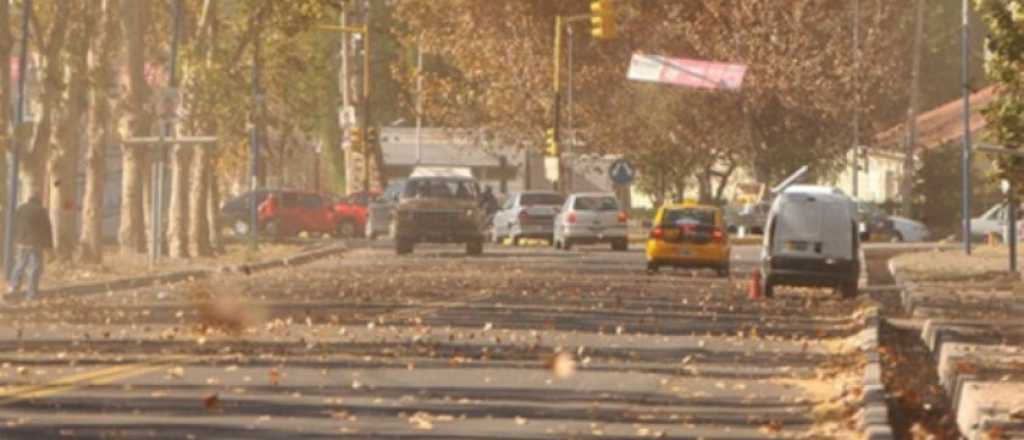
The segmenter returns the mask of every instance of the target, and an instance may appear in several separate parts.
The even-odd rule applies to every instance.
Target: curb
[[[996,429],[1007,434],[1006,438],[1024,438],[1024,422],[1003,419],[993,414],[994,408],[983,407],[984,403],[976,399],[965,403],[964,390],[969,385],[986,381],[986,372],[983,368],[977,371],[954,372],[948,379],[940,383],[950,401],[952,414],[963,438],[970,439],[988,438],[985,433],[992,429]],[[930,318],[925,320],[924,326],[919,337],[931,354],[937,369],[942,369],[944,360],[947,364],[965,358],[953,353],[946,353],[945,344],[971,340],[970,331],[949,326],[957,326],[956,319]],[[917,285],[901,276],[891,259],[886,267],[900,289],[900,301],[905,313],[915,317],[920,304],[914,297]],[[997,380],[1006,371],[995,371],[989,380]],[[1011,436],[1010,431],[1016,432]]]
[[[887,395],[882,377],[882,367],[879,349],[880,326],[882,320],[880,310],[876,305],[865,310],[862,320],[864,328],[858,336],[860,349],[865,355],[867,359],[862,380],[863,384],[863,408],[861,412],[859,423],[861,429],[865,434],[864,438],[871,440],[886,440],[895,439],[889,420],[888,407],[886,399]]]
[[[119,279],[62,286],[40,290],[39,295],[45,297],[60,295],[86,295],[128,290],[207,279],[222,273],[229,273],[233,272],[250,274],[276,268],[301,265],[348,251],[349,247],[342,243],[315,250],[301,252],[297,254],[256,263],[224,266],[216,269],[194,269],[140,277],[123,278]]]

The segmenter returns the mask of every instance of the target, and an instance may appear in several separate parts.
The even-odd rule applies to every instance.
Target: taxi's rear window
[[[662,221],[662,226],[674,226],[682,224],[699,224],[713,226],[715,225],[715,210],[704,208],[678,208],[676,209],[669,209],[665,211]]]

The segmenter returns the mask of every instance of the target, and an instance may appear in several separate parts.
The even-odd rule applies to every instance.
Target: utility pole
[[[904,147],[903,178],[901,184],[902,214],[911,218],[914,171],[914,152],[917,141],[917,118],[920,102],[920,74],[924,32],[924,0],[916,0],[916,11],[915,34],[913,48],[914,52],[913,57],[910,104],[908,112],[908,130],[905,148]]]
[[[363,74],[361,128],[364,139],[362,152],[363,158],[363,179],[362,191],[370,191],[371,187],[370,180],[371,175],[370,171],[371,163],[371,147],[367,141],[372,118],[371,115],[371,70],[372,12],[373,0],[367,0],[366,3],[363,39]]]
[[[962,211],[964,248],[965,254],[970,255],[972,246],[971,241],[971,140],[970,115],[970,74],[969,70],[970,50],[970,42],[969,38],[970,32],[970,0],[962,0],[962,62],[963,126],[962,175]]]
[[[10,280],[14,264],[13,250],[15,211],[17,209],[21,144],[28,138],[25,123],[25,83],[27,75],[27,46],[29,35],[29,26],[32,4],[32,0],[23,0],[22,9],[22,23],[19,59],[18,64],[19,70],[15,114],[15,134],[12,138],[12,144],[8,151],[8,190],[5,216],[3,252],[5,278]]]
[[[250,112],[251,123],[250,134],[250,192],[253,196],[250,201],[250,220],[249,243],[250,250],[255,251],[258,245],[259,224],[258,219],[258,207],[261,201],[257,200],[256,192],[260,185],[259,175],[260,171],[261,139],[260,127],[262,122],[262,111],[263,97],[261,87],[261,37],[264,12],[260,11],[256,23],[257,28],[255,32],[253,51],[252,84],[253,103]]]
[[[853,46],[855,95],[854,99],[853,126],[852,167],[851,171],[852,181],[852,196],[856,199],[859,195],[859,178],[861,154],[860,137],[860,76],[860,0],[854,0]]]
[[[567,107],[567,121],[569,137],[565,164],[562,165],[565,172],[562,178],[564,182],[563,188],[566,192],[571,193],[573,184],[573,169],[572,164],[574,148],[576,140],[573,116],[573,53],[574,41],[571,23],[566,23],[566,30],[568,35],[567,42]]]
[[[340,61],[340,67],[338,77],[338,82],[342,100],[338,110],[338,123],[340,128],[341,136],[338,142],[344,143],[344,138],[348,135],[350,122],[348,117],[351,106],[349,75],[349,34],[342,32],[340,34],[340,47],[339,51]],[[349,2],[345,0],[339,13],[339,26],[344,29],[347,25],[347,19]],[[345,156],[343,151],[344,165],[341,169],[344,170],[345,178],[341,180],[345,186],[343,192],[347,194],[351,189],[348,183],[348,169],[350,162]]]
[[[417,39],[417,57],[416,80],[416,164],[419,165],[422,161],[422,75],[423,65],[422,34]]]

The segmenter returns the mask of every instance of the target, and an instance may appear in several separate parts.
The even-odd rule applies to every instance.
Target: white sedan
[[[899,216],[890,216],[889,218],[892,223],[894,234],[894,240],[904,242],[921,242],[930,239],[930,232],[926,225],[915,220]]]

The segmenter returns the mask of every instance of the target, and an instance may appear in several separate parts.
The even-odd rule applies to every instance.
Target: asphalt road
[[[459,247],[420,246],[412,256],[396,257],[387,243],[373,243],[341,256],[305,266],[250,276],[228,274],[208,283],[42,302],[0,309],[0,438],[240,438],[479,439],[839,437],[850,434],[852,409],[841,404],[857,395],[858,356],[843,353],[844,339],[859,330],[851,316],[858,305],[823,291],[781,290],[773,301],[750,302],[746,298],[746,276],[757,248],[736,249],[733,280],[717,278],[712,271],[665,271],[656,275],[645,274],[640,251],[616,253],[600,247],[564,252],[543,248],[488,247],[482,257],[466,258]]]

